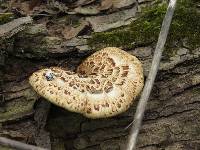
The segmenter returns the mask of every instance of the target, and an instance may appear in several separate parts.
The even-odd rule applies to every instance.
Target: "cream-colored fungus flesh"
[[[83,63],[79,65],[76,72],[72,72],[58,67],[52,67],[40,70],[34,73],[30,76],[29,81],[31,85],[37,93],[51,102],[70,111],[80,113],[89,118],[102,118],[114,116],[121,113],[126,111],[128,109],[142,89],[144,83],[142,66],[140,62],[137,58],[118,48],[113,47],[109,47],[96,52],[92,55],[87,58]]]

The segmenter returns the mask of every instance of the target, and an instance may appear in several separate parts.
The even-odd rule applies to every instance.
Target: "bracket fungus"
[[[102,118],[114,116],[121,113],[126,111],[130,106],[143,87],[143,72],[142,65],[139,60],[135,57],[120,49],[113,47],[108,47],[96,52],[87,58],[77,69],[76,73],[74,72],[68,71],[58,67],[52,67],[40,70],[32,74],[29,79],[29,82],[33,88],[37,93],[51,102],[70,111],[80,113],[89,118]]]

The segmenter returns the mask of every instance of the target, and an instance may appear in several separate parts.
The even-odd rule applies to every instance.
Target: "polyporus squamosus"
[[[78,68],[76,73],[69,71],[63,69],[58,67],[53,67],[39,70],[31,75],[29,81],[32,86],[37,93],[51,102],[70,111],[80,113],[89,118],[101,118],[114,116],[121,113],[126,111],[130,106],[143,87],[143,71],[142,66],[140,62],[137,58],[118,48],[109,47],[95,53],[86,59]]]

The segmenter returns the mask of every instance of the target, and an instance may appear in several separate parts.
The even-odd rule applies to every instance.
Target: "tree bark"
[[[70,40],[64,41],[59,37],[53,37],[48,34],[46,28],[40,24],[33,24],[22,32],[16,35],[10,44],[13,44],[5,57],[5,63],[1,64],[0,75],[2,75],[0,93],[0,135],[23,142],[51,149],[60,150],[64,149],[71,150],[123,150],[127,143],[128,135],[130,128],[127,128],[132,121],[137,104],[137,100],[128,111],[120,115],[111,118],[91,120],[86,118],[79,114],[73,113],[53,105],[49,109],[49,104],[44,99],[39,97],[32,89],[28,83],[28,77],[35,71],[43,67],[59,65],[74,70],[83,59],[94,51],[87,43],[87,39],[91,36],[77,36]],[[137,150],[158,150],[162,149],[171,150],[177,150],[200,149],[200,52],[200,48],[191,49],[183,45],[174,49],[169,53],[166,48],[164,53],[156,80],[145,113],[141,130],[139,136],[137,146]],[[151,44],[147,45],[146,44],[133,49],[128,49],[128,52],[138,57],[143,64],[145,78],[149,71],[155,46]],[[140,2],[141,7],[146,2]],[[93,15],[90,19],[96,19]],[[104,23],[102,29],[105,29]]]

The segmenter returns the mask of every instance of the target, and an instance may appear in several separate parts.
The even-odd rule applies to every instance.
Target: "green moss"
[[[7,147],[5,146],[1,146],[0,144],[0,150],[15,150],[12,148]]]
[[[27,113],[30,113],[32,111],[33,107],[33,106],[35,102],[34,100],[30,101],[27,102],[27,101],[22,98],[18,100],[20,101],[18,102],[14,101],[7,103],[5,107],[6,107],[6,111],[5,112],[1,112],[0,117],[0,122],[4,122],[8,120],[13,120],[17,118],[19,118]]]
[[[14,19],[14,14],[12,13],[0,13],[0,25],[1,25],[10,21],[13,19]]]
[[[166,2],[161,4],[157,4],[151,7],[146,9],[140,18],[133,22],[125,28],[120,28],[107,32],[97,33],[93,33],[91,39],[87,41],[89,45],[94,48],[100,48],[110,46],[122,47],[127,49],[150,44],[155,44],[157,41],[163,19],[166,12],[167,6]],[[167,49],[168,49],[183,45],[183,41],[186,46],[191,49],[194,49],[200,46],[200,14],[197,10],[196,6],[198,1],[196,0],[188,1],[190,0],[179,0],[176,8],[172,23],[168,37],[166,45]]]
[[[0,113],[0,123],[9,120],[13,120],[17,118],[19,118],[26,114],[31,112],[33,109],[34,104],[36,100],[35,92],[30,89],[26,89],[28,90],[24,91],[23,97],[21,97],[18,99],[17,99],[10,101],[6,102],[4,106],[5,110],[1,110],[3,111]]]
[[[200,94],[200,88],[196,88],[192,89],[192,92],[195,94]]]

